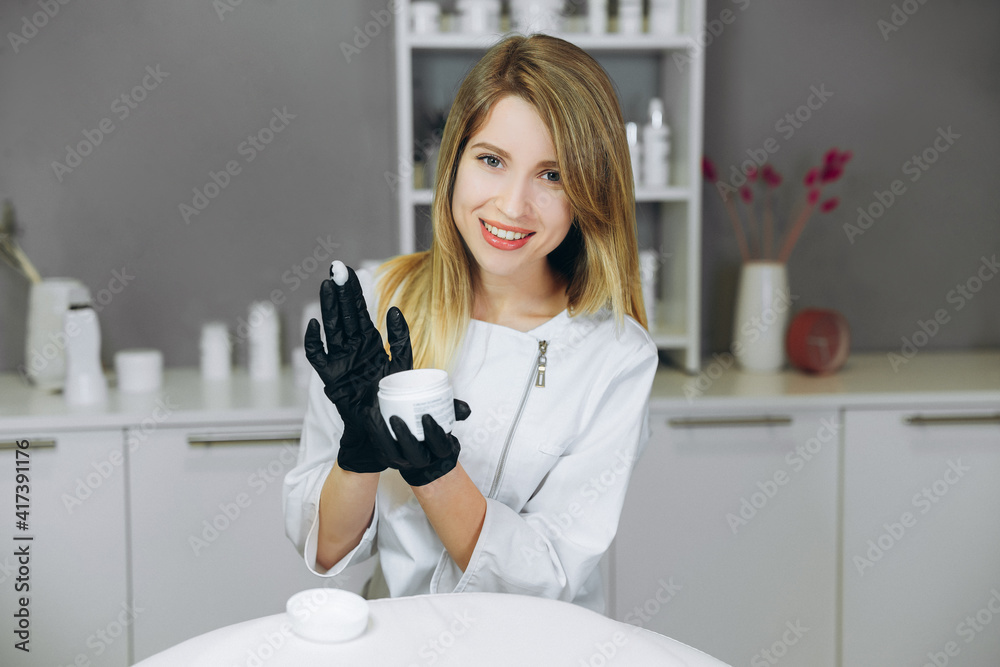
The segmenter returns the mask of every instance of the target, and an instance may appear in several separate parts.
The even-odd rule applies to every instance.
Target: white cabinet
[[[135,623],[135,659],[140,660],[184,640],[223,626],[283,611],[288,597],[303,589],[335,585],[358,592],[366,580],[360,576],[334,581],[313,576],[285,535],[282,508],[282,479],[296,463],[301,420],[295,422],[236,427],[186,428],[161,428],[152,432],[129,430],[129,486],[131,513],[131,549],[134,604],[144,610]]]
[[[978,667],[1000,663],[1000,467],[1000,407],[996,402],[962,409],[847,410],[845,427],[843,592],[843,664],[853,667],[881,667],[885,665],[920,665]]]
[[[126,526],[124,480],[125,475],[121,430],[75,431],[34,430],[0,431],[0,496],[4,513],[0,528],[0,589],[0,615],[4,640],[0,645],[0,664],[32,667],[76,665],[123,667],[128,663],[128,634],[135,615],[126,591]],[[22,597],[27,599],[27,653],[14,646],[25,638],[14,633],[23,625]],[[16,515],[23,503],[29,505],[26,514]],[[23,520],[27,527],[22,530],[17,522]],[[16,445],[28,441],[26,449]]]
[[[678,364],[694,373],[699,365],[701,214],[701,168],[704,92],[704,61],[695,37],[701,35],[705,12],[704,0],[687,0],[682,3],[681,34],[669,35],[607,33],[599,36],[581,32],[555,33],[590,52],[607,70],[616,84],[626,120],[644,124],[650,98],[662,97],[671,131],[670,184],[666,188],[636,189],[639,247],[656,250],[659,259],[657,320],[649,326],[659,348],[678,357]],[[399,197],[399,252],[406,253],[430,247],[431,168],[436,159],[434,146],[457,88],[469,68],[500,36],[450,33],[414,34],[410,32],[410,1],[400,1],[395,34],[398,169],[385,177],[387,184]]]
[[[837,410],[829,409],[784,411],[778,406],[777,414],[705,412],[690,414],[651,412],[651,440],[635,467],[614,547],[615,591],[612,613],[617,619],[651,629],[691,645],[733,665],[769,665],[777,663],[823,667],[836,665],[838,466],[841,431]]]

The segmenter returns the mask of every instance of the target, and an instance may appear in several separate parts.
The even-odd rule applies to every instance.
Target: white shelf
[[[610,33],[599,35],[587,33],[564,32],[551,34],[571,42],[588,51],[606,51],[653,52],[690,49],[694,43],[691,37],[683,34],[667,35],[655,35],[646,33],[633,35]],[[502,38],[504,34],[471,34],[450,33],[405,34],[405,44],[415,50],[453,50],[476,51],[487,49]]]
[[[657,310],[662,321],[650,323],[650,333],[658,347],[689,373],[696,373],[700,363],[701,169],[704,104],[704,58],[693,37],[701,33],[705,15],[705,0],[682,0],[684,33],[675,35],[563,32],[552,34],[571,42],[599,58],[607,54],[616,65],[617,77],[630,77],[629,59],[648,73],[654,72],[651,83],[633,84],[642,98],[660,97],[670,104],[672,145],[671,168],[676,185],[662,188],[636,188],[636,202],[644,207],[641,225],[653,225],[653,229],[643,228],[644,236],[670,250],[669,260],[660,268]],[[433,83],[457,87],[458,82],[449,78],[468,67],[468,62],[505,37],[501,34],[474,35],[454,32],[415,34],[409,32],[410,2],[404,1],[395,24],[396,99],[397,145],[402,174],[408,172],[410,156],[426,137],[413,135],[425,128],[415,128],[414,89],[415,68],[423,76],[450,77]],[[415,187],[414,178],[403,178],[399,185],[399,253],[410,253],[416,249],[418,236],[426,243],[426,214],[417,212],[433,203],[433,189]],[[678,69],[670,59],[683,52],[685,66]]]
[[[673,186],[664,188],[652,189],[637,188],[636,193],[636,203],[673,202],[688,202],[694,195],[688,187]],[[410,194],[412,205],[429,206],[433,199],[433,191],[427,188],[413,189]]]

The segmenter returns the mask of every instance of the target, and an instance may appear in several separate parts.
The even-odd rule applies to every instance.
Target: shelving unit
[[[665,101],[671,133],[671,186],[664,188],[636,190],[637,214],[640,249],[655,248],[661,257],[657,289],[656,321],[650,323],[650,333],[662,352],[688,373],[696,373],[700,364],[700,330],[701,174],[704,92],[704,62],[695,38],[701,34],[705,13],[704,0],[683,0],[681,10],[682,34],[672,35],[562,32],[553,34],[574,43],[592,54],[608,71],[617,87],[626,118],[642,124],[649,99],[659,97]],[[438,97],[432,112],[447,110],[463,74],[485,50],[502,38],[501,34],[475,35],[456,33],[410,34],[410,2],[401,2],[395,25],[396,97],[396,121],[398,160],[399,252],[409,253],[426,248],[430,238],[429,211],[434,191],[415,182],[414,173],[421,173],[415,157],[434,132],[420,116],[415,90],[424,98]]]

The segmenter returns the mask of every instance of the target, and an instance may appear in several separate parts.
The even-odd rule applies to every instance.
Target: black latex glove
[[[378,382],[388,374],[412,368],[412,354],[407,324],[399,308],[391,307],[386,317],[386,329],[390,344],[391,360],[384,348],[382,338],[370,318],[359,281],[354,270],[348,267],[348,281],[341,287],[330,279],[324,280],[320,290],[320,302],[327,345],[325,350],[320,335],[320,324],[313,318],[308,324],[304,342],[306,357],[323,382],[325,395],[336,405],[345,425],[337,460],[342,469],[361,473],[380,472],[387,468],[388,462],[378,449],[372,446],[365,423],[366,409],[377,405]]]
[[[378,410],[369,413],[369,427],[376,445],[384,454],[390,467],[398,469],[404,480],[411,486],[422,486],[439,478],[456,467],[461,447],[459,441],[453,434],[444,432],[431,415],[425,413],[421,419],[424,435],[424,441],[417,440],[411,433],[404,420],[396,416],[390,417],[390,423],[395,434],[395,439]],[[468,404],[460,400],[454,399],[456,421],[462,421],[472,414]]]

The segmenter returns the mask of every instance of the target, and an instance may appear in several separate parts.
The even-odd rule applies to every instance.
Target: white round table
[[[536,665],[578,667],[602,667],[614,665],[672,667],[727,667],[722,662],[684,644],[651,631],[616,621],[570,603],[518,595],[490,593],[466,593],[369,600],[369,621],[365,633],[355,639],[338,643],[319,643],[298,637],[292,630],[292,617],[283,613],[235,624],[195,637],[138,663],[136,667],[226,667],[238,665],[249,667],[373,666],[478,665]]]

